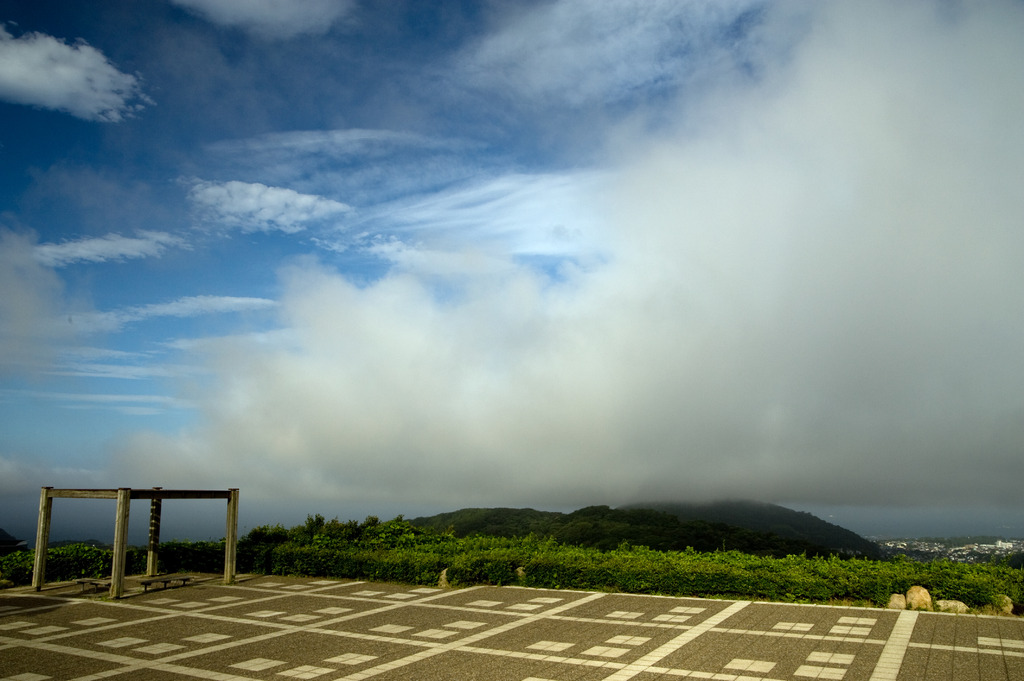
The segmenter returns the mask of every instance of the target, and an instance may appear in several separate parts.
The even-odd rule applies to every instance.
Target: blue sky
[[[766,1],[361,2],[357,0],[180,0],[95,3],[3,0],[0,14],[0,526],[19,537],[33,534],[39,486],[242,488],[242,529],[267,522],[298,523],[310,512],[345,518],[427,514],[469,506],[527,506],[557,510],[643,500],[758,499],[809,510],[864,534],[993,533],[1023,537],[1024,417],[1024,197],[1024,4],[1018,2],[795,3]],[[54,536],[110,533],[108,512],[70,502]],[[219,537],[219,509],[165,513],[171,535]]]

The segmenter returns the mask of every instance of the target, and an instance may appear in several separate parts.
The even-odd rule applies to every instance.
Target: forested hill
[[[669,513],[684,522],[695,520],[728,524],[759,532],[769,532],[782,537],[804,540],[830,549],[872,557],[880,556],[878,545],[849,530],[827,522],[809,513],[796,511],[770,503],[745,501],[721,501],[700,504],[682,503],[651,503],[635,504],[624,508],[639,508],[652,509]]]
[[[610,550],[625,542],[658,550],[685,550],[688,546],[698,551],[735,550],[758,555],[784,556],[792,554],[825,555],[836,551],[803,539],[762,532],[718,522],[694,519],[684,521],[665,511],[639,508],[613,509],[606,506],[592,506],[567,514],[529,509],[494,508],[472,508],[411,520],[411,524],[442,530],[451,529],[457,536],[482,535],[509,537],[529,535],[550,536],[562,543]]]
[[[410,524],[441,530],[452,529],[458,537],[477,535],[508,537],[533,535],[544,536],[549,534],[554,526],[558,525],[564,514],[556,512],[542,511],[527,508],[523,509],[507,508],[467,508],[459,510],[410,520]]]

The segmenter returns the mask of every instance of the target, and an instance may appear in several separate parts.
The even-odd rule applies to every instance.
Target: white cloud
[[[247,297],[213,296],[198,296],[184,297],[169,303],[154,304],[133,308],[122,313],[126,318],[141,319],[157,316],[188,317],[204,314],[208,314],[243,311],[262,310],[274,307],[276,302],[268,299]]]
[[[64,364],[61,369],[55,370],[47,373],[56,376],[68,376],[90,378],[112,378],[130,380],[137,380],[154,378],[181,377],[189,373],[195,373],[186,367],[178,366],[160,365],[120,364],[78,362]]]
[[[141,433],[115,458],[119,470],[173,480],[202,473],[179,462],[218,460],[210,484],[228,469],[252,500],[294,498],[360,507],[614,504],[642,498],[758,497],[771,500],[864,504],[1018,505],[1024,428],[1024,317],[1024,235],[1021,231],[1024,87],[1024,12],[1018,4],[964,6],[943,15],[930,3],[820,3],[808,38],[753,91],[716,93],[671,136],[631,137],[631,152],[608,181],[585,187],[604,259],[554,279],[516,262],[517,239],[459,241],[457,229],[418,247],[415,226],[443,234],[444,214],[468,216],[459,229],[485,229],[495,206],[526,221],[574,211],[573,192],[553,192],[548,212],[529,209],[538,194],[514,182],[502,192],[471,191],[409,206],[402,240],[379,244],[401,266],[373,284],[357,286],[329,268],[302,263],[284,272],[280,319],[290,331],[287,344],[232,338],[206,345],[214,388],[200,398],[204,424],[175,436]],[[480,267],[455,267],[459,296],[443,296],[445,267],[426,267],[416,256],[471,260],[480,243],[496,243]],[[532,233],[516,219],[497,229]]]
[[[4,391],[6,395],[17,398],[31,398],[52,401],[62,408],[71,409],[101,409],[114,411],[128,415],[155,415],[174,410],[194,408],[194,404],[180,398],[162,395],[121,393],[67,393],[36,391]]]
[[[250,174],[257,169],[259,179],[266,184],[285,186],[304,193],[343,196],[354,205],[367,206],[475,180],[487,165],[483,144],[456,139],[436,137],[383,129],[337,129],[333,130],[306,130],[267,134],[244,139],[222,141],[209,145],[210,164],[218,168],[221,175]]]
[[[244,232],[264,232],[279,231],[290,234],[304,230],[307,223],[337,216],[351,210],[348,205],[320,196],[304,194],[285,188],[235,181],[220,183],[196,180],[189,191],[189,199],[193,206],[204,220],[229,227],[237,228]]]
[[[434,258],[442,258],[446,263],[467,262],[456,251],[463,249],[473,254],[473,258],[505,259],[510,255],[567,257],[587,262],[602,258],[605,237],[600,208],[593,200],[607,185],[609,177],[594,170],[567,173],[510,174],[482,178],[435,193],[420,194],[363,211],[356,239],[372,251],[397,264],[413,267],[414,261],[424,265]],[[446,265],[435,263],[427,266],[444,273]],[[391,234],[391,238],[376,238],[381,233]],[[367,236],[375,237],[367,245]]]
[[[713,3],[675,0],[578,2],[574,0],[560,0],[531,7],[529,11],[511,11],[500,27],[457,56],[457,69],[470,83],[514,100],[524,98],[533,105],[557,102],[574,106],[601,104],[632,98],[639,92],[674,88],[696,71],[713,65],[730,47],[727,28],[740,17],[763,6],[761,0],[734,0]]]
[[[55,37],[39,33],[29,33],[16,38],[0,25],[0,100],[61,111],[86,120],[112,122],[122,121],[152,101],[143,93],[138,77],[120,71],[98,50],[81,41],[71,45]]]
[[[305,130],[266,134],[246,139],[221,141],[210,145],[209,150],[225,154],[243,154],[250,157],[254,154],[266,154],[292,156],[326,156],[336,159],[347,157],[363,158],[368,155],[373,155],[398,147],[406,149],[411,147],[444,148],[450,147],[452,143],[404,131],[350,128],[333,130]]]
[[[350,13],[356,5],[350,0],[171,0],[176,4],[216,24],[231,27],[238,27],[264,37],[289,38],[303,34],[322,34],[327,32],[332,25]]]
[[[277,305],[275,301],[263,298],[202,295],[183,297],[168,303],[160,303],[124,308],[115,311],[83,313],[75,315],[70,319],[81,331],[89,333],[118,331],[128,324],[154,318],[165,317],[189,318],[201,315],[264,311],[273,308]]]
[[[10,498],[24,495],[26,490],[32,490],[40,486],[39,481],[52,477],[52,471],[36,462],[19,460],[12,457],[4,456],[5,452],[0,454],[0,496]]]
[[[47,243],[37,245],[34,250],[35,257],[42,264],[52,267],[60,267],[77,262],[103,262],[114,260],[160,256],[169,247],[183,247],[187,245],[183,239],[165,232],[139,230],[137,237],[127,237],[114,233],[95,238],[86,238],[58,243]]]
[[[55,364],[55,368],[47,373],[51,375],[96,378],[111,378],[133,380],[156,378],[182,377],[197,374],[198,368],[178,364],[154,363],[154,353],[131,352],[113,349],[82,346],[65,348]]]
[[[31,238],[0,229],[0,296],[0,375],[12,372],[32,372],[51,363],[58,348],[71,339],[73,331],[62,318],[63,302],[63,285],[53,270],[40,264],[34,256],[34,245]]]

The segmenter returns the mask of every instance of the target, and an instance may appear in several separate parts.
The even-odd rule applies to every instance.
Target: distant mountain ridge
[[[560,542],[609,550],[625,542],[658,550],[685,550],[688,546],[700,551],[735,550],[753,554],[782,556],[793,554],[821,555],[834,554],[878,556],[878,546],[853,533],[820,520],[811,515],[768,504],[762,505],[749,502],[721,502],[713,505],[674,504],[637,504],[617,509],[606,506],[587,507],[568,514],[530,509],[498,508],[469,508],[410,520],[411,524],[442,530],[451,529],[458,537],[477,534],[508,537],[529,535],[551,536]]]
[[[880,557],[880,550],[877,544],[851,531],[823,520],[807,512],[795,511],[772,503],[748,501],[716,501],[718,502],[696,503],[665,502],[632,504],[621,508],[645,508],[670,513],[682,521],[701,520],[708,522],[719,522],[760,532],[768,532],[784,537],[804,540],[833,550],[871,557]]]

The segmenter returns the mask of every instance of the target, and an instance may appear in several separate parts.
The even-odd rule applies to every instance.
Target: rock
[[[961,614],[965,614],[968,612],[968,608],[966,604],[957,600],[943,600],[941,599],[936,601],[936,606],[940,612],[944,612]]]
[[[901,594],[892,594],[886,607],[889,609],[897,609],[901,610],[906,609],[907,605],[906,597]]]
[[[442,588],[449,588],[449,583],[447,579],[447,568],[445,568],[440,575],[438,583],[438,586]]]
[[[906,599],[907,607],[916,610],[922,609],[927,610],[932,610],[932,601],[929,592],[923,587],[915,585],[911,587],[906,594]]]
[[[1014,605],[1012,600],[1007,595],[1000,595],[996,597],[996,607],[999,612],[1003,614],[1010,615],[1014,613]]]
[[[524,567],[520,566],[516,568],[515,572],[517,580],[521,581],[525,576],[525,571]]]

